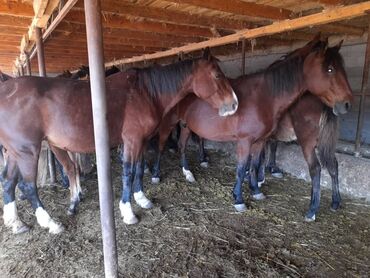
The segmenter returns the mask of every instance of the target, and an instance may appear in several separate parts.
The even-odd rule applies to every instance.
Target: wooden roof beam
[[[103,37],[117,37],[117,39],[121,38],[124,33],[125,38],[142,39],[147,39],[167,41],[177,42],[182,44],[194,42],[198,42],[204,40],[204,37],[203,39],[196,36],[179,36],[175,34],[161,33],[163,34],[144,31],[138,31],[125,29],[109,28],[103,27],[104,32]],[[86,36],[86,28],[84,25],[63,21],[54,32],[57,33],[61,32],[65,34],[78,34],[82,36]]]
[[[102,22],[104,27],[122,29],[126,29],[136,31],[155,32],[153,33],[172,34],[182,36],[193,36],[209,38],[213,37],[213,34],[209,28],[191,26],[185,25],[187,26],[170,23],[163,23],[149,20],[145,19],[138,19],[132,20],[125,17],[114,14],[105,14]],[[66,18],[66,21],[85,25],[84,12],[80,10],[72,10]]]
[[[123,59],[105,64],[109,66],[117,64],[123,64],[135,62],[160,58],[175,55],[181,52],[187,53],[193,51],[195,51],[207,47],[213,47],[237,42],[244,38],[247,39],[251,39],[294,30],[301,29],[306,27],[326,24],[342,20],[365,15],[370,9],[370,1],[366,1],[361,3],[347,6],[334,8],[330,10],[326,10],[319,13],[288,20],[278,22],[265,26],[253,29],[240,31],[234,34],[197,43],[194,43],[164,51],[152,54],[144,55],[127,59]]]
[[[186,4],[219,11],[235,14],[249,16],[254,17],[258,17],[273,20],[278,20],[289,19],[293,13],[291,11],[274,7],[250,2],[246,2],[239,0],[226,0],[228,1],[210,0],[166,0],[166,1],[175,3],[180,4]]]
[[[103,0],[101,3],[103,13],[113,13],[122,15],[126,15],[157,20],[163,22],[205,27],[214,27],[218,29],[231,30],[239,30],[253,27],[251,24],[241,20],[225,19],[216,17],[200,16],[188,13],[167,9],[153,7],[143,6],[126,2],[114,0]],[[76,4],[75,8],[83,9],[83,2],[81,1]]]
[[[9,15],[14,16],[29,17],[33,17],[34,15],[33,7],[27,3],[14,2],[6,1],[1,1],[0,4],[0,15]]]

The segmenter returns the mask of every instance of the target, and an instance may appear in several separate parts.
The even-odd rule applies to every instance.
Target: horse
[[[296,140],[301,147],[305,159],[308,165],[312,185],[310,206],[304,220],[308,222],[315,221],[320,202],[320,188],[321,168],[327,168],[332,181],[332,197],[331,210],[336,211],[339,207],[341,202],[341,198],[339,190],[338,169],[338,163],[335,154],[338,129],[338,118],[329,107],[324,104],[316,97],[307,93],[302,96],[288,111],[283,117],[276,132],[273,136],[274,141],[292,142]],[[265,159],[262,152],[256,167],[256,169],[250,169],[258,174],[250,176],[257,178],[260,186],[264,180],[265,169],[264,165]],[[268,166],[276,169],[276,143],[271,148],[271,159]],[[314,150],[318,149],[318,157]],[[255,181],[250,181],[250,183],[255,183]]]
[[[281,118],[288,109],[307,91],[319,98],[325,104],[330,107],[335,114],[344,114],[349,110],[353,99],[352,91],[350,87],[344,70],[342,58],[339,53],[340,44],[329,49],[326,41],[321,41],[318,36],[303,47],[294,51],[294,55],[290,55],[264,70],[251,75],[246,75],[230,81],[239,99],[239,109],[233,116],[223,119],[217,116],[217,112],[204,102],[191,96],[186,98],[170,113],[165,117],[169,119],[162,121],[160,128],[159,151],[153,173],[155,178],[159,178],[159,163],[164,143],[173,126],[180,120],[186,123],[187,128],[180,135],[179,147],[181,151],[181,161],[183,173],[188,176],[190,172],[185,158],[184,149],[191,130],[205,139],[225,142],[230,141],[236,142],[237,165],[236,180],[233,190],[234,204],[236,211],[246,211],[242,191],[242,185],[246,170],[248,158],[251,153],[255,158],[261,151],[265,142],[275,131]],[[258,200],[265,198],[258,186],[255,176],[250,186],[252,198]],[[252,164],[257,162],[252,159]],[[255,175],[255,171],[250,174]]]
[[[63,226],[52,219],[45,209],[37,193],[36,178],[37,162],[42,140],[47,140],[52,150],[65,169],[70,180],[71,202],[68,210],[74,213],[79,202],[80,188],[77,188],[75,178],[75,168],[66,151],[90,153],[95,151],[90,86],[88,81],[75,80],[60,78],[34,77],[27,76],[7,81],[0,88],[0,140],[9,153],[8,162],[2,174],[4,205],[4,224],[15,233],[27,231],[28,227],[18,217],[15,201],[15,188],[17,184],[35,211],[37,221],[40,226],[48,229],[50,233],[59,233],[63,231]],[[143,165],[142,153],[146,142],[155,132],[164,116],[182,99],[191,93],[206,100],[222,116],[230,116],[238,110],[238,100],[231,86],[215,60],[206,50],[204,57],[159,67],[150,67],[142,69],[134,69],[112,75],[106,79],[107,116],[111,148],[124,143],[122,184],[123,188],[120,203],[120,210],[125,224],[137,224],[138,220],[132,210],[131,203],[132,190],[136,202],[143,208],[152,208],[152,203],[142,191]]]

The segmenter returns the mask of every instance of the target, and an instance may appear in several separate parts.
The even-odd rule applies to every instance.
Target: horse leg
[[[21,179],[18,186],[23,193],[30,202],[34,210],[35,208],[35,214],[38,222],[41,227],[49,229],[49,232],[53,234],[57,234],[63,231],[64,227],[60,224],[56,222],[50,217],[49,213],[45,210],[43,205],[39,198],[36,185],[37,173],[38,159],[38,155],[41,148],[35,148],[31,147],[28,151],[23,150],[17,154],[17,164],[21,175]]]
[[[166,130],[161,128],[159,135],[158,144],[157,148],[156,149],[156,157],[155,162],[153,166],[152,173],[152,179],[151,179],[153,184],[158,184],[160,181],[160,167],[161,157],[163,153],[166,143],[167,139],[172,131],[169,128],[167,129]]]
[[[78,205],[79,205],[81,198],[81,187],[79,182],[78,175],[75,173],[79,170],[75,168],[76,164],[72,160],[70,156],[67,151],[61,149],[54,146],[50,146],[57,159],[62,165],[68,177],[70,184],[69,189],[70,187],[70,204],[68,209],[67,212],[68,215],[72,215],[76,214]]]
[[[204,146],[204,140],[203,138],[199,137],[198,143],[199,149],[199,154],[200,166],[204,168],[207,168],[208,166],[208,161],[206,153]]]
[[[19,172],[15,162],[11,159],[8,159],[8,162],[4,169],[2,174],[3,196],[4,205],[3,212],[4,225],[11,228],[13,233],[16,234],[26,232],[29,230],[29,227],[26,225],[19,219],[15,199],[15,188],[18,182],[19,178]]]
[[[308,163],[312,186],[311,193],[311,197],[310,206],[308,211],[305,217],[305,221],[310,222],[315,221],[316,214],[319,208],[320,200],[320,185],[321,171],[321,167],[318,159],[315,152],[315,148],[314,144],[305,143],[307,144],[301,145],[303,150],[304,155],[307,163]]]
[[[269,140],[268,144],[267,145],[269,148],[269,161],[267,167],[266,167],[273,177],[277,178],[281,178],[283,177],[283,173],[281,169],[279,169],[276,165],[276,154],[277,150],[278,142],[277,140]]]
[[[69,186],[69,180],[67,175],[66,174],[62,165],[58,159],[55,160],[56,164],[56,168],[58,172],[59,170],[62,181],[62,185],[64,188],[68,188]]]
[[[243,189],[242,187],[246,172],[251,143],[247,140],[237,141],[237,158],[236,181],[233,189],[234,205],[235,209],[239,212],[243,212],[247,210],[246,206],[244,202],[243,193]]]
[[[188,140],[191,134],[190,128],[184,127],[181,130],[181,132],[179,142],[179,146],[181,157],[181,163],[182,171],[186,178],[186,180],[192,183],[196,181],[195,180],[194,176],[190,170],[189,169],[188,163],[186,158],[185,151],[187,143]]]
[[[134,198],[136,202],[141,208],[148,209],[152,208],[153,206],[152,202],[146,197],[143,191],[143,185],[144,165],[144,158],[140,158],[136,164],[136,168],[134,182],[133,184]]]
[[[338,170],[338,163],[336,158],[334,154],[333,157],[333,163],[328,163],[327,168],[332,180],[332,200],[331,209],[332,211],[336,211],[339,207],[341,202],[341,198],[339,190]]]
[[[260,187],[258,177],[259,169],[264,167],[262,162],[264,158],[264,142],[260,142],[253,145],[253,154],[251,159],[251,163],[249,173],[250,180],[249,182],[251,193],[251,197],[255,200],[262,200],[266,199],[265,195],[260,191]]]

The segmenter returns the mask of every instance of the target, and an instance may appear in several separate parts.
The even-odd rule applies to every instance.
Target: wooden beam
[[[16,27],[20,26],[21,27],[27,27],[29,26],[31,22],[30,18],[26,18],[17,16],[7,15],[1,15],[0,18],[0,24],[1,26]]]
[[[1,1],[0,4],[0,15],[23,16],[21,17],[33,17],[34,13],[32,5],[27,4],[29,3],[25,3],[6,1]]]
[[[281,21],[265,26],[253,29],[240,31],[234,34],[218,38],[211,39],[203,42],[195,43],[165,51],[152,54],[135,57],[128,59],[124,59],[106,64],[106,66],[129,63],[160,58],[175,55],[182,51],[185,53],[201,49],[207,47],[212,47],[236,42],[244,38],[247,39],[262,37],[269,35],[295,30],[310,26],[321,25],[359,16],[365,15],[368,10],[370,10],[370,1],[366,1],[358,4],[335,8],[315,14],[309,15],[294,19]]]
[[[335,24],[329,24],[320,26],[320,30],[324,32],[342,34],[353,35],[357,36],[361,36],[363,35],[365,31],[363,28],[352,26],[337,23]]]
[[[317,0],[318,3],[323,4],[329,6],[333,6],[345,4],[343,3],[346,1],[342,0]]]
[[[166,42],[166,41],[177,42],[182,44],[194,42],[198,42],[204,40],[204,39],[198,37],[192,36],[184,37],[186,36],[179,36],[175,34],[162,34],[145,31],[139,31],[124,29],[108,28],[104,28],[104,38],[109,37],[116,37],[117,39],[122,38],[123,33],[125,38],[138,39],[143,39],[160,40]],[[86,35],[86,29],[84,25],[80,24],[72,23],[67,21],[63,21],[58,27],[55,31],[56,33],[61,32],[65,34],[71,34]]]
[[[226,0],[228,1],[210,0],[166,0],[166,1],[175,3],[180,4],[185,4],[224,12],[241,15],[264,18],[268,19],[277,20],[287,19],[291,17],[292,12],[288,10],[265,5],[248,2],[246,2],[239,0]]]
[[[164,23],[152,21],[145,19],[128,19],[125,17],[114,14],[105,14],[103,24],[104,27],[122,29],[126,29],[135,31],[154,32],[154,33],[171,34],[182,36],[193,36],[209,38],[214,36],[209,28],[189,26],[180,25],[171,23]],[[66,16],[66,21],[79,24],[84,24],[84,12],[77,10],[73,10]]]
[[[126,15],[150,19],[165,22],[187,25],[207,27],[214,27],[218,29],[229,30],[239,30],[253,27],[251,24],[241,20],[226,19],[217,17],[201,16],[185,12],[181,12],[174,10],[162,8],[151,7],[114,0],[106,0],[102,2],[102,10],[104,13],[113,13],[122,15]],[[83,1],[77,3],[75,7],[83,10]]]

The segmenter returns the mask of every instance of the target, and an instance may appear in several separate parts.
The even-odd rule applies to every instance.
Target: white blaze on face
[[[135,224],[139,221],[133,212],[130,202],[123,203],[121,200],[119,206],[120,207],[121,215],[123,218],[123,222],[128,225]]]
[[[37,219],[37,221],[41,227],[46,228],[48,228],[50,233],[55,234],[61,233],[64,229],[62,225],[55,222],[50,216],[42,207],[38,207],[36,210],[35,214]]]
[[[238,104],[238,99],[233,89],[232,92],[234,103],[235,104],[233,109],[228,111],[224,111],[222,115],[219,116],[228,116],[232,115],[237,111],[239,103]]]
[[[185,176],[187,181],[191,182],[195,182],[195,179],[191,171],[189,170],[187,170],[183,167],[182,169],[183,173]]]
[[[139,191],[134,193],[134,198],[137,204],[142,208],[149,209],[153,207],[153,206],[152,202],[148,199],[142,191]]]

